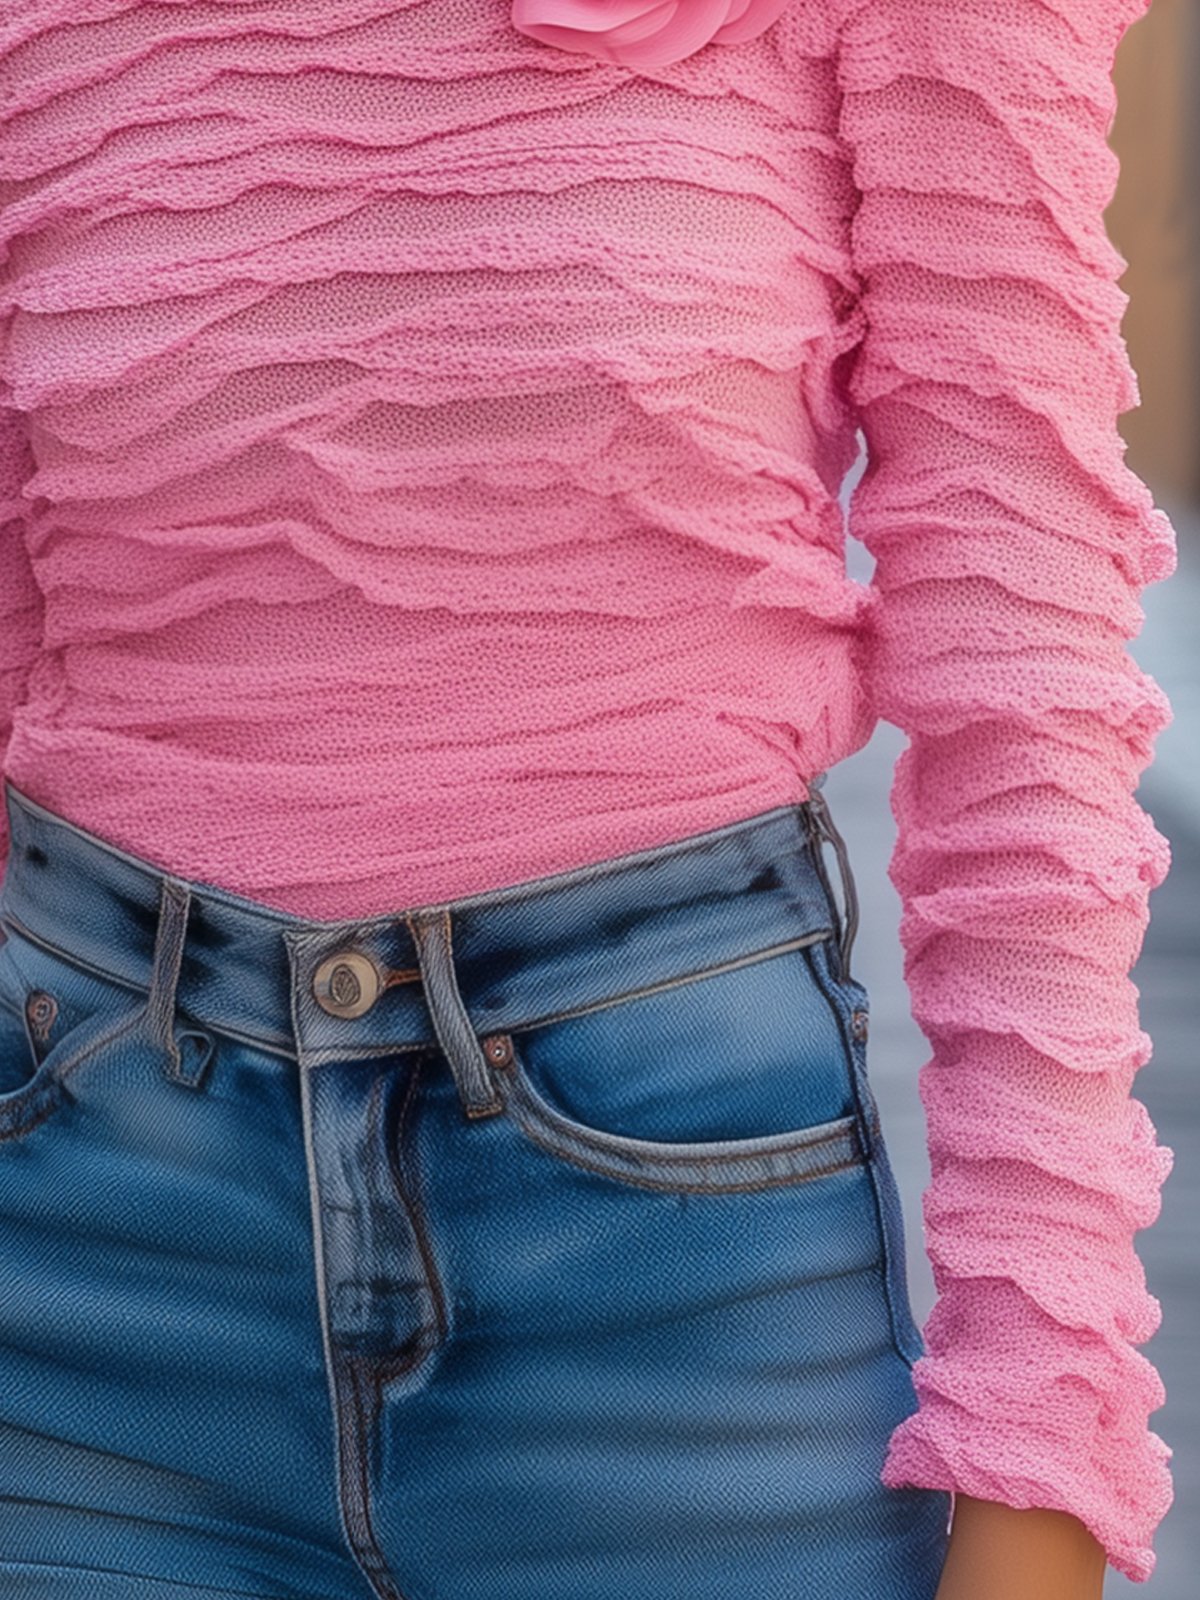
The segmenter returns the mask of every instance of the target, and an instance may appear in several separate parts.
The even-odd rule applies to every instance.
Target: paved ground
[[[1151,1422],[1174,1450],[1175,1502],[1157,1534],[1158,1570],[1147,1584],[1133,1584],[1109,1570],[1105,1600],[1194,1600],[1200,1549],[1200,1279],[1195,1266],[1194,1227],[1200,1208],[1200,1106],[1192,1073],[1200,1007],[1200,924],[1193,910],[1200,896],[1200,649],[1200,514],[1167,504],[1180,535],[1180,567],[1175,578],[1145,590],[1146,625],[1130,650],[1171,697],[1176,720],[1159,738],[1154,762],[1143,778],[1138,799],[1172,844],[1172,870],[1151,897],[1151,925],[1133,976],[1141,994],[1141,1021],[1155,1042],[1154,1056],[1138,1075],[1135,1093],[1148,1107],[1160,1138],[1175,1151],[1175,1168],[1164,1187],[1162,1215],[1136,1238],[1151,1290],[1163,1303],[1163,1326],[1142,1349],[1161,1371],[1169,1398]],[[921,1235],[920,1197],[929,1175],[915,1074],[929,1051],[909,1012],[898,934],[899,901],[885,874],[895,832],[887,801],[892,766],[905,741],[896,729],[883,724],[867,747],[831,772],[826,791],[834,815],[848,841],[862,908],[862,926],[855,948],[855,973],[872,992],[871,1068],[907,1221],[910,1291],[917,1320],[924,1321],[934,1295]],[[852,542],[850,568],[857,578],[870,574],[870,557]]]

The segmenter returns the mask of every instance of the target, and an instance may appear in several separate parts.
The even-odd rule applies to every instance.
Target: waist
[[[4,769],[18,789],[84,828],[175,872],[311,917],[369,915],[397,905],[446,900],[645,847],[805,798],[807,777],[836,764],[869,738],[872,717],[858,671],[855,635],[785,611],[752,608],[647,622],[599,618],[473,626],[444,615],[384,619],[371,611],[355,646],[337,657],[329,630],[358,616],[320,607],[261,629],[248,617],[222,674],[209,661],[216,641],[172,631],[167,660],[139,639],[53,652],[39,663],[14,724]]]
[[[0,897],[0,925],[100,976],[149,994],[169,964],[175,1008],[188,1017],[286,1056],[368,1056],[438,1043],[420,980],[418,934],[436,912],[445,928],[457,985],[472,1025],[479,1034],[503,1033],[707,972],[829,937],[840,920],[820,852],[818,811],[811,801],[782,806],[645,850],[432,906],[399,906],[377,916],[329,921],[290,914],[203,882],[178,877],[66,820],[5,783],[12,847]]]

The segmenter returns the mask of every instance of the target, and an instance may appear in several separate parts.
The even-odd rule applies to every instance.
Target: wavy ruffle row
[[[1174,530],[1125,461],[1115,418],[1139,398],[1121,334],[1123,262],[1103,226],[1118,167],[1106,139],[1114,103],[1111,69],[1117,41],[1146,0],[874,0],[850,5],[840,61],[843,132],[863,199],[852,228],[868,329],[850,382],[873,458],[851,506],[851,528],[877,558],[872,704],[911,740],[897,766],[891,801],[899,832],[889,872],[903,903],[902,938],[913,1012],[933,1048],[920,1076],[933,1177],[924,1199],[926,1242],[939,1294],[914,1376],[920,1408],[892,1434],[884,1480],[1073,1512],[1105,1546],[1112,1565],[1139,1581],[1153,1571],[1153,1530],[1172,1499],[1167,1447],[1147,1425],[1164,1396],[1156,1370],[1136,1349],[1160,1322],[1131,1235],[1154,1220],[1171,1158],[1129,1085],[1151,1053],[1128,974],[1143,941],[1150,892],[1166,875],[1170,848],[1133,796],[1171,707],[1125,648],[1142,621],[1139,589],[1174,569]]]
[[[803,3],[756,45],[698,52],[674,82],[601,71],[513,33],[506,0],[352,0],[323,12],[306,0],[207,6],[38,0],[0,15],[0,253],[0,412],[37,439],[36,463],[22,475],[23,537],[47,603],[40,641],[21,635],[7,771],[31,795],[127,848],[296,912],[327,917],[448,898],[635,849],[804,797],[806,778],[862,745],[871,733],[858,653],[871,592],[846,576],[838,489],[857,447],[839,373],[862,333],[846,239],[853,201],[835,123],[832,13]],[[722,2],[721,41],[766,17]]]

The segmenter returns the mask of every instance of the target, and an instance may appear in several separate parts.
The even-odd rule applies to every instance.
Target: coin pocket
[[[90,972],[6,929],[6,940],[0,948],[0,1140],[17,1140],[49,1117],[70,1097],[69,1082],[89,1066],[111,1041],[121,1038],[144,1011],[145,995]]]

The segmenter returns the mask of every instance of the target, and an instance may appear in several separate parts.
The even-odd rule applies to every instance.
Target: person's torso
[[[25,537],[46,608],[43,643],[8,756],[15,782],[132,848],[310,915],[449,897],[716,823],[804,792],[802,780],[863,743],[869,731],[854,654],[870,594],[845,574],[839,486],[858,449],[843,391],[845,360],[862,332],[848,250],[855,191],[836,134],[837,88],[824,5],[796,0],[765,35],[650,71],[631,71],[535,43],[512,29],[508,0],[353,0],[332,12],[300,0],[115,7],[33,3],[0,52],[0,82],[12,101],[0,195],[5,395],[28,419],[35,460]]]

